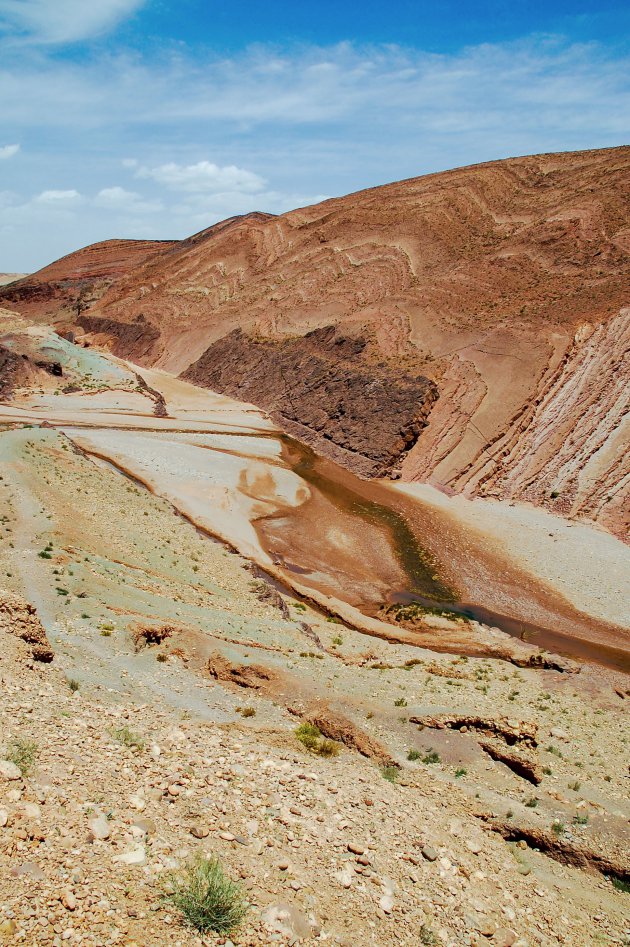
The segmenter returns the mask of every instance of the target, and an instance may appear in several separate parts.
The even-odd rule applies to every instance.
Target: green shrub
[[[531,808],[535,808],[539,805],[539,800],[534,797],[529,798],[524,804],[526,807]]]
[[[630,893],[630,883],[622,879],[618,878],[612,878],[612,883],[615,888],[620,891],[626,893]]]
[[[112,737],[125,746],[137,752],[142,752],[145,746],[144,742],[140,736],[131,731],[127,724],[122,727],[112,731]]]
[[[319,728],[307,722],[304,722],[296,728],[295,734],[297,738],[310,753],[324,757],[332,757],[339,755],[339,744],[332,740],[323,738]]]
[[[383,778],[391,783],[396,783],[399,777],[399,768],[393,765],[388,765],[381,768],[381,774]]]
[[[399,707],[403,707],[407,706],[407,700],[403,697],[399,697],[401,698],[397,698],[394,702],[394,706]]]
[[[410,749],[407,755],[407,760],[411,761],[415,761],[419,759],[421,755],[419,751],[415,749]]]
[[[431,748],[423,758],[422,761],[425,764],[435,764],[440,762],[441,760],[439,753]]]
[[[467,774],[467,770],[465,768],[461,767],[456,770],[455,774],[455,778],[460,778],[466,775]]]
[[[24,777],[28,775],[39,754],[37,743],[28,740],[18,739],[11,744],[6,755],[6,759],[15,764]]]
[[[295,734],[298,740],[309,750],[314,750],[321,737],[321,731],[315,726],[309,723],[305,722],[296,727]]]
[[[248,908],[240,885],[230,880],[225,874],[219,859],[215,856],[207,859],[199,855],[178,871],[169,873],[164,882],[164,898],[180,911],[189,925],[203,934],[213,931],[217,933],[229,933],[241,924],[247,912]]]
[[[333,757],[339,755],[339,744],[333,740],[327,739],[322,739],[314,750],[317,754],[323,757]]]
[[[78,680],[70,678],[68,681],[68,685],[71,692],[76,693],[80,688],[80,683]]]

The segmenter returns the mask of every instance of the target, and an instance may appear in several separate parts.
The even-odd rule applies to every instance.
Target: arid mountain
[[[24,278],[27,274],[9,273],[0,273],[0,287],[5,286],[18,280]]]
[[[621,535],[628,526],[628,386],[630,231],[630,147],[511,159],[413,179],[351,195],[277,217],[255,214],[230,220],[145,259],[114,281],[101,298],[75,322],[91,343],[104,342],[120,354],[162,367],[266,408],[292,432],[360,473],[427,481],[456,492],[528,499],[566,514],[598,520]],[[56,321],[70,328],[68,308]]]
[[[0,286],[7,283],[0,291],[2,306],[44,321],[77,312],[77,302],[79,312],[99,298],[111,284],[150,256],[159,255],[174,245],[173,241],[127,240],[112,239],[95,244],[67,255],[33,274],[23,276],[6,274],[9,278],[5,282],[0,274]]]

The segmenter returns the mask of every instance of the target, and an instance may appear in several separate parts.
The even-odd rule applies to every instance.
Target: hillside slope
[[[5,286],[0,279],[0,301],[3,307],[43,320],[51,319],[63,313],[67,316],[76,311],[77,301],[81,301],[79,311],[100,297],[109,286],[124,274],[137,266],[148,257],[162,253],[174,245],[174,241],[140,240],[123,240],[113,239],[94,244],[67,255],[36,272],[20,278],[16,276]]]
[[[630,148],[622,148],[511,159],[413,179],[361,192],[272,218],[265,214],[234,218],[141,263],[116,281],[79,321],[80,328],[119,353],[178,372],[195,381],[261,405],[293,433],[359,473],[425,481],[465,494],[529,499],[562,513],[596,519],[622,536],[628,527],[627,351],[630,344],[628,275],[630,259]],[[261,354],[270,359],[273,372],[260,371]],[[311,377],[302,370],[306,361],[321,366]],[[385,394],[371,393],[371,378]],[[403,407],[392,415],[389,402]]]

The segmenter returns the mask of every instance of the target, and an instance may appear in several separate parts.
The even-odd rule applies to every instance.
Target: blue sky
[[[369,186],[457,166],[514,155],[626,144],[630,137],[630,5],[610,2],[459,2],[319,0],[315,2],[167,0],[0,0],[0,271],[30,271],[71,250],[108,237],[183,237],[229,215],[255,209],[278,212]]]

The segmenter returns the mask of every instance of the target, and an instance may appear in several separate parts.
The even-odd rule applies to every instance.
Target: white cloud
[[[141,195],[136,192],[128,190],[120,186],[111,186],[100,190],[93,200],[95,206],[128,215],[158,212],[163,209],[162,201],[149,201],[142,199]]]
[[[58,44],[77,41],[109,31],[120,21],[129,16],[142,6],[145,0],[0,0],[0,26],[7,32],[25,36],[29,39],[42,43]]]
[[[630,57],[623,51],[594,44],[574,44],[554,37],[530,37],[516,43],[479,46],[441,55],[393,47],[302,47],[280,51],[260,47],[231,58],[198,57],[181,46],[173,56],[96,50],[88,57],[70,60],[41,48],[0,42],[0,99],[5,141],[37,140],[37,151],[29,147],[28,160],[4,163],[2,185],[16,195],[11,236],[0,242],[0,270],[19,271],[33,265],[33,259],[19,258],[26,246],[40,265],[68,248],[112,236],[182,237],[219,219],[254,209],[281,212],[322,198],[425,173],[514,155],[609,146],[626,143],[630,110]],[[93,197],[32,197],[34,181],[51,181]],[[4,18],[15,0],[0,0]],[[129,189],[110,182],[122,179]]]
[[[195,193],[218,193],[226,191],[240,193],[256,193],[262,191],[265,185],[264,179],[252,172],[233,165],[221,167],[211,162],[204,160],[191,165],[184,166],[172,162],[152,168],[140,167],[136,173],[137,178],[149,178],[171,189]]]
[[[34,198],[34,202],[49,204],[71,202],[75,201],[81,197],[80,193],[76,190],[72,189],[66,190],[56,190],[52,189],[43,191]]]
[[[12,157],[19,152],[20,148],[20,144],[12,144],[4,146],[0,146],[0,160],[8,159]]]

